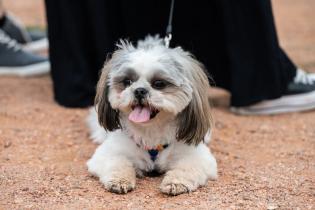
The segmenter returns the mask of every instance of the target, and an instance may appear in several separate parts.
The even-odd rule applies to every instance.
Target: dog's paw
[[[161,192],[170,195],[180,195],[178,194],[188,193],[195,190],[197,187],[197,186],[192,180],[185,176],[185,173],[181,172],[183,171],[178,171],[174,170],[176,171],[171,171],[167,172],[160,186],[160,188]]]
[[[169,195],[175,195],[173,196],[177,195],[190,192],[189,187],[185,186],[184,184],[178,183],[172,183],[164,184],[162,183],[160,187],[161,192]]]
[[[125,179],[114,179],[104,182],[103,183],[106,189],[111,192],[121,194],[125,194],[130,191],[134,189],[135,187],[135,181],[133,181]]]

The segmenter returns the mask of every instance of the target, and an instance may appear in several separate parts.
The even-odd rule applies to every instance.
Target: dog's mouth
[[[151,120],[156,117],[156,116],[159,112],[160,111],[156,108],[152,106],[144,105],[132,105],[131,108],[132,108],[132,112],[129,115],[129,120],[136,123],[145,123]]]

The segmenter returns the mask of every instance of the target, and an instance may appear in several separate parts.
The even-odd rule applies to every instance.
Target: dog
[[[107,190],[116,193],[126,193],[134,189],[136,184],[136,177],[142,177],[148,173],[154,171],[165,174],[160,187],[162,193],[173,195],[188,193],[207,183],[207,179],[217,179],[217,165],[216,160],[207,146],[210,140],[211,126],[211,116],[207,93],[209,86],[208,78],[201,63],[194,59],[192,55],[180,47],[172,48],[165,47],[162,38],[149,36],[135,46],[127,41],[121,40],[117,45],[118,49],[114,52],[111,58],[106,61],[97,85],[95,104],[95,109],[91,111],[88,120],[92,139],[96,142],[101,144],[87,163],[88,171],[93,175],[97,177]]]

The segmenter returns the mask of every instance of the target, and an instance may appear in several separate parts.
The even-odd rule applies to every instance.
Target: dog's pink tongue
[[[129,115],[129,120],[134,122],[137,123],[141,123],[146,122],[150,120],[150,112],[149,108],[145,107],[137,106]]]

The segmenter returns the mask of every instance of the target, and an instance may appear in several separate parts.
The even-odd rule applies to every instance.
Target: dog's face
[[[155,121],[176,120],[178,124],[177,137],[178,140],[183,140],[188,143],[199,143],[203,138],[205,134],[210,127],[210,115],[207,97],[208,80],[200,64],[187,53],[180,48],[169,49],[163,46],[161,40],[150,37],[144,41],[139,43],[137,48],[128,43],[121,42],[120,49],[115,52],[110,60],[105,65],[100,79],[98,84],[96,100],[98,115],[100,124],[106,129],[111,131],[120,128],[121,114],[128,116],[129,121],[140,126],[154,126]]]
[[[143,124],[143,126],[154,123],[157,120],[164,120],[158,118],[166,116],[165,113],[170,116],[175,116],[180,112],[188,105],[192,98],[192,88],[189,80],[184,75],[180,66],[166,54],[161,52],[156,52],[144,50],[136,50],[128,54],[128,57],[118,69],[110,71],[108,79],[109,92],[108,99],[112,108],[129,115],[129,120],[134,123]]]

